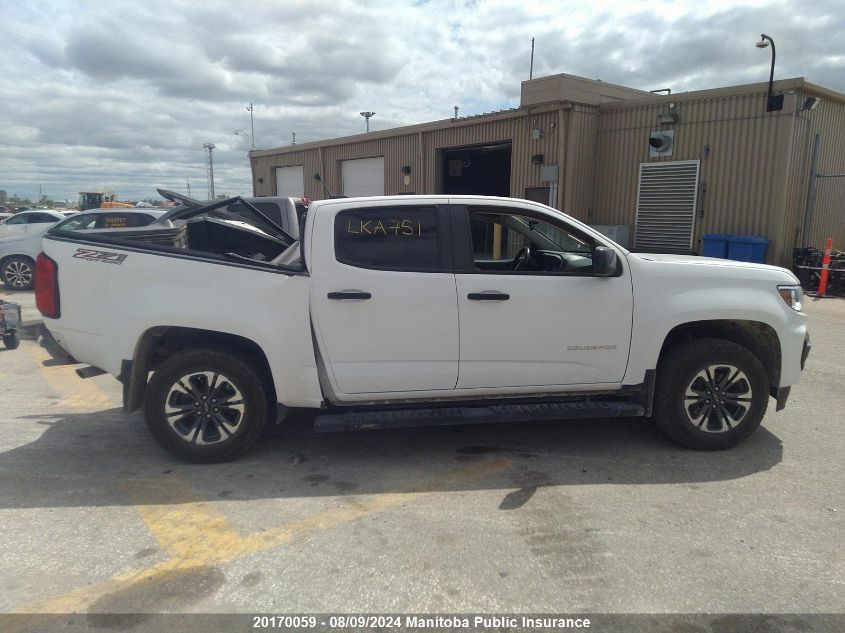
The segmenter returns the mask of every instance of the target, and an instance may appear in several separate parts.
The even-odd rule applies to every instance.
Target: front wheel
[[[659,366],[655,396],[655,421],[673,440],[687,447],[700,450],[718,450],[733,447],[751,435],[760,424],[765,414],[768,402],[768,380],[765,370],[759,360],[745,348],[729,341],[711,338],[695,340],[681,344],[669,350]]]
[[[247,360],[223,350],[215,349],[191,349],[174,354],[157,368],[148,385],[145,400],[145,420],[156,440],[166,449],[179,458],[194,462],[216,462],[229,460],[245,452],[257,439],[266,423],[268,408],[268,399],[263,380]]]

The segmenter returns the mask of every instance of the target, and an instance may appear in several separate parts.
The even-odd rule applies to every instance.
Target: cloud
[[[518,105],[520,82],[528,77],[531,37],[535,38],[534,76],[564,72],[644,89],[671,88],[676,92],[767,80],[771,53],[753,47],[761,31],[777,40],[777,77],[801,76],[845,92],[845,24],[838,1],[751,0],[739,6],[729,0],[706,2],[654,0],[519,3],[502,0],[434,0],[423,2],[327,0],[239,3],[216,0],[162,0],[65,3],[58,0],[22,3],[0,0],[4,23],[4,55],[0,57],[0,145],[0,189],[32,198],[41,189],[55,198],[74,198],[78,190],[109,187],[126,200],[154,196],[157,185],[184,191],[190,177],[194,194],[205,189],[204,142],[214,141],[217,192],[250,193],[251,183],[246,155],[251,142],[233,131],[251,128],[246,105],[254,103],[256,145],[261,148],[288,145],[294,131],[300,143],[362,132],[361,110],[376,110],[372,130],[450,117],[455,104],[467,115]]]

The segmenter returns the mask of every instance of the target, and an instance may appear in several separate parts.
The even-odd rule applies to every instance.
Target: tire
[[[659,365],[655,395],[654,420],[676,442],[686,447],[698,450],[721,450],[733,447],[749,437],[760,424],[766,412],[769,394],[768,376],[760,361],[744,347],[723,339],[707,338],[683,343],[669,350]]]
[[[5,260],[0,268],[0,277],[7,288],[14,290],[30,290],[34,287],[35,267],[33,260],[24,256],[14,256]]]
[[[13,350],[19,347],[20,341],[19,335],[15,332],[5,334],[2,338],[4,345],[8,350]]]
[[[192,462],[219,462],[233,459],[248,450],[260,435],[267,420],[269,407],[265,382],[249,361],[223,349],[198,348],[181,351],[168,358],[155,371],[147,387],[144,406],[145,420],[155,439],[167,450],[178,458]]]

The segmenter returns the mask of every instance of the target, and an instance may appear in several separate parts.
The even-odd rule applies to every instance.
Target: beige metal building
[[[543,202],[601,229],[635,251],[702,252],[702,235],[714,233],[764,237],[769,240],[768,263],[790,264],[792,248],[804,243],[821,248],[825,237],[833,237],[835,246],[845,249],[845,177],[825,177],[845,173],[845,95],[797,78],[777,81],[773,90],[784,94],[783,110],[766,113],[767,83],[662,95],[563,74],[522,82],[520,107],[495,113],[451,119],[251,153],[254,195],[304,195],[314,199],[328,197],[324,185],[313,176],[318,173],[334,195],[456,194],[469,193],[520,197]],[[810,181],[817,183],[812,197]]]

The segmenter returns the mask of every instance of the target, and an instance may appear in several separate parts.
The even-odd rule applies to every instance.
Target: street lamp
[[[208,157],[207,171],[208,193],[208,199],[212,201],[215,197],[213,161],[213,151],[216,147],[213,142],[203,143],[203,148],[207,151]]]
[[[364,117],[366,121],[366,132],[369,132],[369,119],[377,113],[370,111],[363,111],[365,112],[360,112],[360,115]]]
[[[243,135],[250,139],[252,148],[253,150],[255,149],[255,145],[254,138],[249,133],[242,129],[241,129],[233,131],[235,135]]]
[[[761,40],[756,43],[756,47],[761,49],[766,48],[771,44],[771,51],[772,49],[770,75],[768,87],[766,112],[779,111],[783,109],[784,96],[780,94],[777,95],[773,94],[773,78],[776,55],[775,44],[773,39],[769,36],[765,34],[761,34]]]
[[[254,136],[254,117],[253,113],[254,111],[254,107],[251,101],[249,105],[246,109],[250,112],[251,130],[251,135],[250,137],[252,141],[252,148],[255,149]]]

